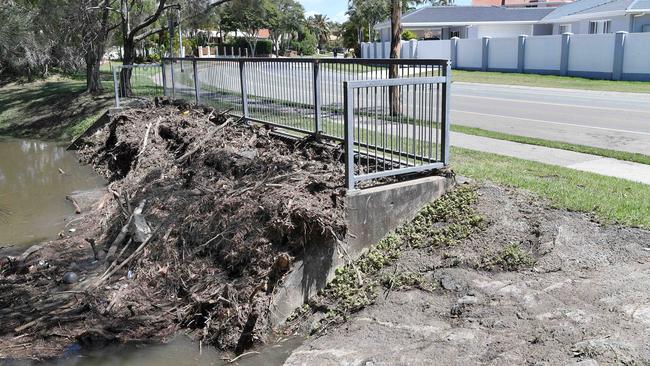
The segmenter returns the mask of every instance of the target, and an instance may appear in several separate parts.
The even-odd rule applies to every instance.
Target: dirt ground
[[[333,245],[336,236],[345,236],[342,212],[343,172],[339,147],[308,140],[288,140],[273,136],[267,128],[250,125],[208,109],[193,109],[185,105],[173,106],[163,99],[160,106],[126,110],[112,119],[110,123],[83,141],[79,155],[110,181],[108,188],[75,224],[75,232],[63,232],[60,239],[35,247],[21,257],[0,258],[0,358],[43,358],[59,356],[73,343],[89,349],[117,342],[157,342],[182,328],[203,343],[224,351],[239,353],[266,340],[271,331],[268,321],[268,306],[276,284],[307,245]],[[73,271],[79,280],[64,284],[64,274]],[[93,253],[91,242],[97,248],[97,259]]]
[[[603,226],[587,215],[550,208],[536,197],[517,191],[489,185],[479,187],[475,211],[484,218],[485,227],[454,246],[406,250],[393,265],[383,269],[382,273],[417,272],[430,280],[436,289],[426,291],[409,287],[382,291],[373,304],[354,314],[346,322],[317,333],[291,355],[285,365],[453,365],[485,364],[490,365],[561,365],[650,364],[650,232],[613,225]],[[317,324],[322,315],[317,313],[307,320]]]

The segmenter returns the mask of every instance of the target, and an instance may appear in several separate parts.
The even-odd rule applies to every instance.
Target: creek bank
[[[396,364],[400,365],[441,364],[543,364],[645,364],[650,362],[650,304],[646,296],[650,289],[650,231],[614,225],[601,225],[588,215],[552,208],[536,196],[520,191],[487,184],[477,187],[471,206],[434,204],[422,210],[416,219],[399,229],[366,257],[342,271],[323,294],[294,315],[293,327],[311,332],[312,337],[291,354],[285,365]],[[477,225],[461,225],[472,230],[447,241],[444,229],[475,216]]]
[[[80,217],[74,232],[64,232],[61,238],[45,243],[21,260],[2,258],[0,269],[0,357],[25,358],[46,358],[60,356],[71,343],[90,349],[113,343],[162,341],[182,329],[197,339],[220,350],[238,353],[268,340],[272,333],[267,310],[275,287],[306,247],[334,245],[337,237],[345,237],[342,202],[345,191],[340,147],[311,140],[289,140],[275,137],[268,128],[248,124],[207,109],[166,105],[127,110],[114,116],[107,125],[82,141],[78,154],[111,182],[92,210]],[[132,230],[138,208],[142,208],[142,217],[150,230]],[[79,279],[73,285],[62,283],[63,276],[73,270]],[[96,260],[91,243],[100,249]]]

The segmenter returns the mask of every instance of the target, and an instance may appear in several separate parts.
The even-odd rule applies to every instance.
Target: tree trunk
[[[133,96],[131,84],[131,80],[132,68],[122,68],[120,75],[120,95],[124,97],[129,97]],[[133,40],[127,37],[124,41],[123,66],[131,66],[134,62],[135,44]]]
[[[400,59],[401,39],[401,8],[402,0],[391,0],[391,44],[390,59]],[[393,117],[401,114],[400,90],[399,86],[391,86],[389,89],[389,95],[390,113]],[[399,67],[396,63],[389,66],[389,78],[391,79],[399,77]]]
[[[87,51],[85,59],[86,65],[86,80],[87,84],[86,91],[92,94],[99,94],[103,92],[103,87],[101,83],[100,67],[101,61],[101,56],[98,57],[95,46],[92,49]]]

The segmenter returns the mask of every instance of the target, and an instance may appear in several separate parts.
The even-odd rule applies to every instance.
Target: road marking
[[[532,101],[517,99],[502,98],[492,97],[478,96],[468,95],[456,94],[452,97],[470,98],[474,98],[483,99],[504,101],[509,102],[526,103],[557,106],[574,107],[589,109],[594,109],[616,111],[618,112],[623,111],[628,111],[632,112],[650,114],[650,110],[623,109],[623,108],[600,107],[596,106],[588,106],[571,104],[559,103],[544,102],[538,101]]]
[[[608,131],[626,133],[642,135],[646,136],[650,136],[650,133],[646,132],[635,131],[592,126],[570,123],[556,122],[518,117],[500,115],[483,113],[458,110],[452,109],[452,112],[465,113],[485,116],[502,118],[509,119],[515,119],[532,122],[568,126],[586,128]]]

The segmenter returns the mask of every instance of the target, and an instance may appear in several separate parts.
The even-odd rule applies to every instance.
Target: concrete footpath
[[[502,140],[453,132],[451,132],[451,142],[452,146],[529,160],[608,176],[625,179],[650,185],[650,165],[631,162],[565,150],[525,144]]]

